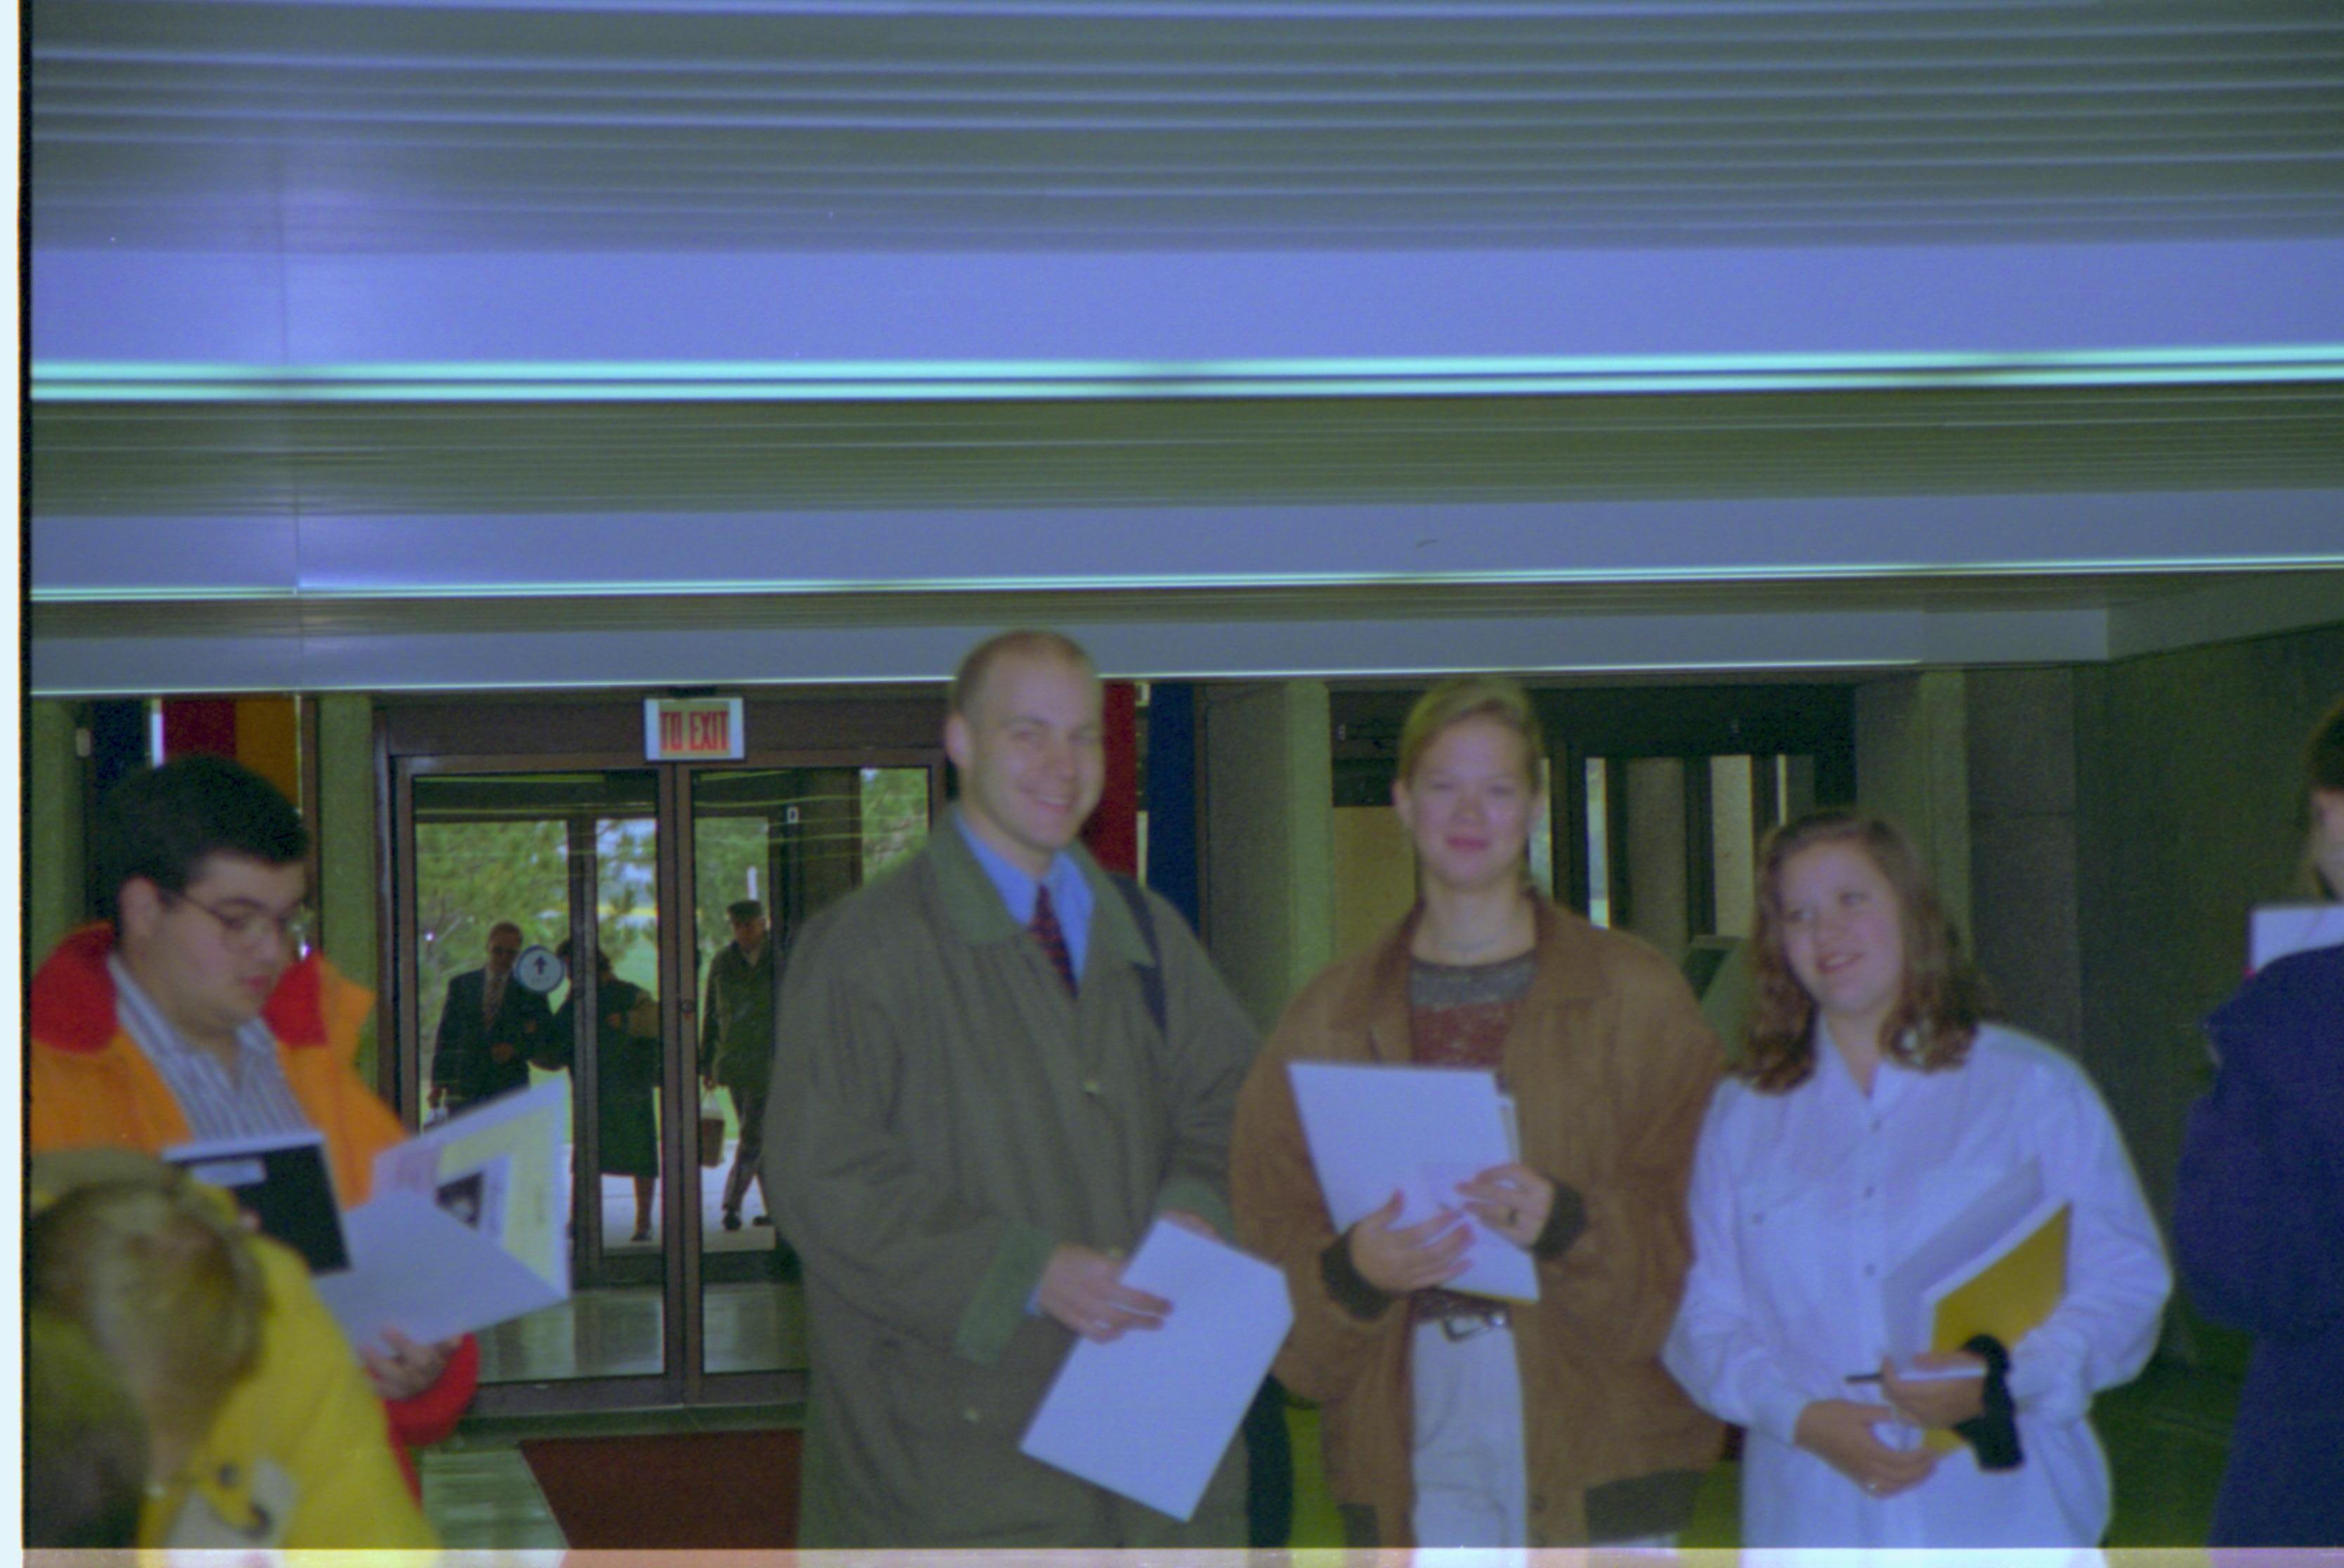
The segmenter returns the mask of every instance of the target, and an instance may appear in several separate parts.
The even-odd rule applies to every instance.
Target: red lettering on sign
[[[677,712],[666,711],[661,714],[662,749],[666,750],[680,749],[684,743],[684,716]]]

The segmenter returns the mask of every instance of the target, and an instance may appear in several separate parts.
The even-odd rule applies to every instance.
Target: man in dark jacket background
[[[777,952],[763,905],[756,900],[741,900],[726,908],[734,938],[710,961],[703,990],[700,1070],[704,1085],[721,1085],[731,1094],[739,1121],[739,1135],[722,1199],[723,1229],[741,1229],[743,1202],[751,1179],[756,1180],[762,1208],[753,1223],[772,1224],[762,1161],[765,1104],[773,1050]]]
[[[519,926],[500,920],[489,930],[485,967],[456,975],[450,980],[436,1035],[431,1071],[430,1105],[454,1110],[529,1084],[530,1056],[542,1049],[552,1013],[544,996],[515,981],[511,971],[524,943]]]

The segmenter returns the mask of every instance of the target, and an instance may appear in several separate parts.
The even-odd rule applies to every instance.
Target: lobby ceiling
[[[1037,618],[1086,628],[1125,673],[1382,675],[1487,665],[1541,670],[1790,669],[2104,658],[2344,618],[2344,15],[2332,4],[1893,0],[1017,0],[910,5],[865,0],[38,0],[26,10],[32,377],[26,412],[31,684],[44,693],[925,678],[979,626]]]

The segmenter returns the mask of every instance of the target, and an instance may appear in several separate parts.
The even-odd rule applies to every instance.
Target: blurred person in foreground
[[[151,1159],[115,1151],[85,1151],[36,1160],[25,1245],[25,1285],[29,1310],[82,1333],[136,1411],[145,1463],[136,1505],[136,1544],[170,1547],[426,1548],[435,1540],[400,1473],[378,1402],[339,1326],[318,1298],[298,1255],[247,1230],[228,1198]],[[28,1410],[29,1442],[44,1421],[119,1429],[120,1411],[106,1412],[106,1391],[83,1385],[93,1423],[66,1412]],[[71,1354],[72,1345],[53,1332],[32,1342],[32,1354]],[[28,1369],[34,1387],[66,1369],[38,1364]],[[102,1528],[118,1533],[119,1521],[98,1510]]]
[[[1744,1547],[2093,1547],[2103,1538],[2112,1505],[2107,1464],[2087,1417],[2093,1394],[2135,1377],[2154,1348],[2170,1278],[2160,1240],[2116,1126],[2083,1070],[2054,1047],[1983,1019],[1984,986],[1965,966],[1918,853],[1900,829],[1875,815],[1826,810],[1774,829],[1761,850],[1748,1049],[1712,1103],[1690,1194],[1696,1255],[1665,1360],[1703,1407],[1748,1429],[1741,1483]],[[2065,1298],[2015,1345],[1974,1338],[1970,1349],[1920,1357],[1942,1380],[1903,1375],[1888,1357],[1884,1276],[1996,1181],[2035,1161],[2047,1201],[2070,1205]],[[1927,1429],[1951,1429],[1966,1440],[1942,1456],[1921,1442]]]
[[[1232,1181],[1245,1242],[1286,1269],[1298,1319],[1276,1370],[1286,1388],[1320,1402],[1329,1476],[1351,1545],[1521,1548],[1596,1543],[1666,1546],[1689,1521],[1702,1475],[1721,1452],[1721,1428],[1686,1400],[1658,1361],[1690,1256],[1682,1202],[1700,1119],[1719,1070],[1720,1049],[1677,969],[1639,939],[1597,928],[1539,897],[1528,872],[1530,830],[1544,805],[1537,770],[1545,750],[1529,699],[1513,682],[1485,677],[1444,682],[1418,701],[1404,727],[1392,799],[1415,849],[1420,887],[1415,909],[1370,949],[1322,972],[1288,1007],[1247,1081],[1238,1111]],[[1517,1108],[1521,1156],[1459,1184],[1450,1211],[1402,1226],[1399,1197],[1339,1234],[1333,1230],[1298,1120],[1287,1067],[1300,1060],[1492,1069]],[[1466,1264],[1462,1211],[1537,1261],[1538,1301],[1516,1305],[1443,1289]]]
[[[293,807],[266,779],[227,759],[196,755],[122,779],[101,802],[92,838],[102,919],[68,935],[41,965],[30,987],[27,1144],[33,1152],[93,1146],[157,1153],[183,1143],[316,1130],[323,1135],[338,1201],[347,1209],[367,1200],[375,1156],[406,1136],[396,1116],[361,1082],[351,1064],[373,999],[316,952],[302,955],[308,833]],[[403,1452],[450,1435],[477,1386],[478,1345],[470,1338],[421,1346],[399,1337],[363,1360]]]
[[[24,1544],[35,1548],[125,1548],[136,1546],[149,1471],[149,1449],[144,1415],[107,1361],[77,1323],[48,1308],[29,1305],[25,1318],[24,1415]]]
[[[2177,1181],[2174,1233],[2183,1277],[2192,1300],[2208,1317],[2257,1336],[2212,1526],[2216,1546],[2304,1547],[2344,1545],[2344,947],[2329,946],[2272,961],[2212,1015],[2207,1025],[2218,1067],[2214,1089],[2190,1111]],[[2310,875],[2327,900],[2344,899],[2344,701],[2338,702],[2315,731],[2305,753]]]

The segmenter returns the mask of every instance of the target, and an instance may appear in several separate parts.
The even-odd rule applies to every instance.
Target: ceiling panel
[[[334,249],[1070,246],[1752,244],[2334,232],[2344,215],[2344,15],[2329,4],[2147,0],[2130,4],[751,4],[690,5],[217,3],[44,0],[31,8],[33,219],[42,243]]]
[[[1648,396],[1128,399],[857,403],[311,404],[35,403],[30,415],[32,507],[40,517],[468,514],[1131,505],[1564,501],[1688,498],[2344,488],[2344,382],[2324,385]]]

